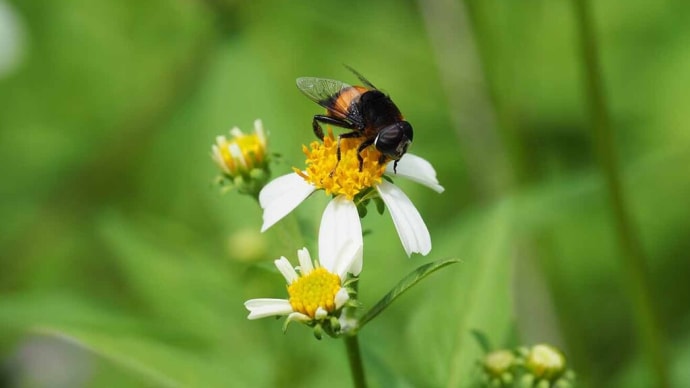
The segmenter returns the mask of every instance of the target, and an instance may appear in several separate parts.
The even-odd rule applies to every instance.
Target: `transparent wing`
[[[320,105],[330,110],[334,110],[344,115],[348,114],[340,107],[334,106],[333,102],[333,98],[338,96],[343,90],[356,90],[352,86],[337,80],[326,79],[311,77],[301,77],[296,80],[297,87],[309,98]]]

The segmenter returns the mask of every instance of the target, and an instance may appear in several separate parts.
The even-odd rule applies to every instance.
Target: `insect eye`
[[[406,151],[408,146],[412,139],[412,129],[409,123],[403,121],[386,127],[381,130],[375,140],[375,145],[378,150],[385,155],[394,159],[399,159]]]

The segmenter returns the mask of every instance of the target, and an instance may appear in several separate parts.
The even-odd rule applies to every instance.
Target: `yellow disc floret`
[[[250,169],[257,164],[262,164],[264,161],[265,145],[263,139],[256,134],[249,134],[234,138],[242,154],[244,160]]]
[[[307,315],[314,319],[316,311],[319,307],[329,312],[335,311],[335,298],[336,294],[341,288],[339,276],[330,272],[325,269],[320,267],[315,269],[304,276],[299,277],[297,280],[288,286],[289,301],[294,311]]]
[[[381,177],[385,170],[385,163],[379,165],[380,152],[371,146],[364,149],[360,154],[363,160],[362,168],[360,172],[357,150],[363,138],[343,138],[340,142],[340,149],[341,157],[338,163],[337,156],[338,141],[334,137],[330,130],[328,134],[324,139],[323,143],[316,141],[311,143],[309,147],[303,146],[303,151],[307,157],[306,162],[306,173],[294,168],[295,172],[307,181],[318,188],[324,189],[327,195],[344,195],[351,200],[361,191],[381,182]]]
[[[253,169],[264,169],[266,166],[266,140],[261,122],[258,119],[255,123],[255,132],[247,135],[237,128],[233,128],[230,132],[230,140],[224,136],[217,136],[216,143],[212,148],[212,156],[220,168],[229,176],[233,177],[250,172]]]

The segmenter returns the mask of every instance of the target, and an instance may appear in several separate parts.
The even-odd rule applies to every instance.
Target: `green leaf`
[[[503,343],[513,324],[512,313],[511,276],[513,268],[510,240],[511,224],[515,212],[511,204],[507,203],[488,212],[468,214],[462,222],[452,224],[436,235],[434,250],[439,254],[463,253],[463,270],[438,274],[439,278],[419,299],[426,303],[417,303],[406,319],[409,352],[416,355],[417,364],[411,366],[427,377],[420,385],[459,387],[470,386],[474,379],[473,373],[478,373],[476,363],[485,353],[472,337],[472,329],[478,328],[496,343]]]
[[[0,302],[0,331],[6,339],[8,334],[20,339],[45,336],[57,339],[96,355],[103,365],[135,381],[143,382],[142,386],[170,387],[185,386],[220,387],[236,384],[240,386],[269,386],[271,376],[265,376],[264,380],[257,382],[252,373],[270,362],[270,353],[253,353],[251,360],[242,360],[242,353],[238,353],[231,345],[238,343],[238,337],[229,335],[226,342],[208,342],[201,333],[177,327],[166,322],[149,320],[93,303],[79,296],[61,295],[5,295]]]
[[[375,305],[363,315],[359,322],[359,328],[363,327],[366,323],[375,317],[386,308],[397,298],[410,288],[429,275],[445,266],[459,262],[459,259],[445,259],[423,265],[418,268],[404,278]]]
[[[241,385],[250,384],[237,368],[232,373],[233,378],[229,380],[226,375],[229,369],[218,362],[207,361],[222,355],[214,353],[206,354],[193,352],[143,336],[124,333],[117,335],[100,331],[81,329],[50,327],[38,327],[33,330],[35,334],[58,338],[92,353],[107,362],[134,376],[138,376],[151,383],[155,386],[166,387],[195,386],[222,386],[230,381]]]
[[[489,339],[483,331],[476,329],[472,329],[471,333],[484,352],[487,353],[491,352],[492,348],[491,344]]]

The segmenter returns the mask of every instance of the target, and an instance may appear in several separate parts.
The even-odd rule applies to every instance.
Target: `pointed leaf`
[[[478,329],[472,329],[471,333],[477,342],[485,353],[488,353],[492,351],[492,347],[490,341],[484,332]]]
[[[359,324],[360,329],[369,321],[375,317],[386,308],[397,298],[410,288],[429,275],[445,266],[459,262],[459,259],[445,259],[423,265],[419,267],[404,278],[375,305],[361,317]]]
[[[434,251],[449,255],[461,250],[463,255],[463,270],[438,274],[439,280],[425,292],[424,299],[437,302],[419,304],[408,316],[406,340],[410,343],[410,351],[417,356],[419,373],[424,373],[427,379],[420,385],[431,386],[470,387],[473,381],[469,377],[476,369],[476,361],[486,354],[472,337],[471,330],[479,327],[493,342],[504,343],[505,337],[514,323],[511,287],[512,263],[510,236],[513,208],[507,204],[487,213],[466,217],[463,222],[449,227],[436,235]]]

